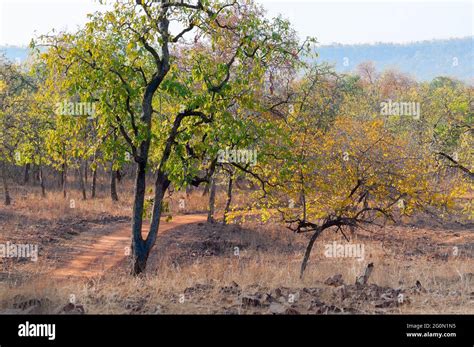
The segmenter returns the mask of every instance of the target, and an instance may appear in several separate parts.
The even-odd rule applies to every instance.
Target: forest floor
[[[316,243],[304,279],[299,279],[299,268],[309,235],[296,235],[274,222],[261,223],[256,217],[241,224],[207,224],[205,214],[176,214],[162,221],[158,238],[150,256],[146,275],[135,278],[127,274],[130,267],[127,253],[130,242],[130,212],[126,200],[113,204],[104,199],[80,203],[72,210],[57,197],[41,203],[34,199],[19,200],[13,206],[0,208],[0,243],[37,244],[39,248],[38,260],[19,258],[0,258],[0,313],[29,313],[194,314],[333,314],[356,313],[369,314],[428,313],[474,313],[474,224],[446,223],[438,226],[427,220],[405,221],[401,224],[357,230],[350,238],[349,244],[341,235],[328,230]],[[363,246],[363,256],[327,256],[327,247],[348,244]],[[356,278],[362,274],[370,262],[375,266],[367,285],[356,285]]]

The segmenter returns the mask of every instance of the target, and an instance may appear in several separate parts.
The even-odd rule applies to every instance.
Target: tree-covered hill
[[[335,65],[337,72],[352,72],[359,63],[366,61],[374,61],[376,68],[380,71],[390,68],[394,68],[409,74],[422,81],[430,80],[438,76],[450,76],[472,83],[474,78],[474,37],[468,37],[445,40],[434,40],[402,44],[384,43],[347,45],[337,44],[320,46],[316,49],[319,55],[317,62],[328,62]],[[7,58],[14,61],[18,59],[22,61],[27,57],[28,51],[27,47],[9,46],[0,46],[0,51],[4,52]]]
[[[468,37],[445,40],[435,40],[401,44],[386,43],[351,45],[342,45],[338,44],[321,46],[316,49],[319,55],[318,60],[333,63],[339,72],[346,72],[353,71],[358,64],[365,61],[373,61],[378,71],[390,68],[395,68],[401,71],[412,75],[419,80],[430,80],[438,76],[450,76],[472,83],[474,76],[474,37]]]

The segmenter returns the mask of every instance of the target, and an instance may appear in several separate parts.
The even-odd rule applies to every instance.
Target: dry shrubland
[[[68,208],[68,201],[53,193],[45,200],[33,195],[27,199],[18,199],[9,209],[2,208],[0,216],[1,230],[0,240],[17,237],[24,239],[30,233],[33,238],[38,227],[51,238],[41,244],[39,262],[3,260],[0,286],[1,310],[5,313],[53,313],[62,312],[126,314],[216,313],[221,314],[274,313],[331,313],[474,313],[473,287],[474,275],[474,235],[471,228],[457,224],[432,226],[419,221],[415,224],[407,220],[403,223],[357,230],[350,238],[350,244],[364,244],[364,257],[360,260],[353,258],[331,258],[324,255],[325,245],[347,243],[340,234],[327,230],[316,243],[308,268],[303,278],[299,279],[299,269],[308,236],[295,234],[273,220],[265,223],[255,220],[227,225],[200,223],[184,225],[160,235],[153,250],[147,274],[137,277],[129,276],[127,257],[119,258],[115,266],[102,274],[91,278],[53,278],[54,269],[66,266],[69,259],[76,255],[79,242],[93,244],[95,236],[113,235],[114,231],[106,227],[129,228],[127,201],[111,203],[107,197],[78,202],[75,209]],[[374,271],[365,287],[355,286],[356,278],[362,274],[368,263],[374,263]],[[207,203],[201,192],[193,192],[186,200],[199,211]],[[55,231],[54,225],[62,220],[73,228],[70,236],[62,225]],[[187,197],[185,192],[175,192],[172,198]],[[50,227],[47,231],[40,221],[46,221]],[[177,216],[171,207],[170,215]],[[454,246],[459,250],[453,254]],[[67,305],[73,299],[74,305]]]

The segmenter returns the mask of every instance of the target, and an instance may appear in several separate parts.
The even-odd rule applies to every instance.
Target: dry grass
[[[227,313],[231,308],[246,314],[254,311],[244,308],[236,295],[223,295],[221,289],[235,281],[245,293],[257,289],[268,292],[283,287],[296,292],[306,288],[320,288],[320,300],[337,305],[343,305],[337,297],[337,289],[323,284],[327,278],[340,273],[346,284],[352,285],[370,261],[376,265],[369,282],[381,287],[400,288],[407,292],[408,301],[386,313],[474,313],[473,283],[474,253],[464,252],[457,256],[440,257],[456,245],[474,245],[474,234],[468,230],[455,231],[447,230],[416,229],[400,226],[375,231],[378,235],[385,234],[383,241],[361,231],[351,242],[364,244],[366,254],[362,262],[352,258],[328,258],[324,256],[324,245],[333,241],[343,242],[341,236],[328,232],[319,239],[313,251],[311,261],[303,279],[299,279],[299,268],[307,236],[293,235],[279,225],[252,223],[245,224],[246,232],[241,232],[234,226],[210,228],[203,226],[200,230],[186,229],[158,240],[156,261],[147,275],[139,278],[130,277],[127,273],[127,264],[122,264],[101,278],[68,281],[62,280],[54,281],[47,276],[47,265],[39,262],[33,270],[21,264],[10,269],[11,275],[25,275],[20,282],[0,281],[0,311],[9,312],[18,302],[34,298],[48,299],[38,312],[55,313],[69,301],[72,293],[87,313],[116,314],[143,313]],[[60,193],[49,193],[46,200],[35,194],[16,200],[10,211],[34,217],[52,220],[68,217],[85,219],[102,214],[117,216],[130,214],[130,202],[121,197],[121,202],[113,203],[106,196],[86,201],[76,200],[76,209],[71,209]],[[202,198],[202,192],[175,192],[169,197],[171,213],[176,213],[179,199],[186,199],[186,212],[203,211],[207,205],[207,198]],[[198,252],[209,237],[217,237],[218,242],[226,242],[221,253],[210,256],[190,256],[194,251]],[[379,312],[370,300],[364,301],[354,298],[350,305],[367,313]],[[417,280],[428,290],[419,294],[412,291]],[[234,256],[232,245],[242,245],[239,256]],[[176,263],[177,255],[185,257],[186,261]],[[225,198],[224,193],[219,193],[220,205]],[[420,242],[426,242],[426,248],[420,247]],[[73,247],[73,238],[66,242]],[[404,253],[417,250],[412,256]],[[297,306],[302,313],[305,308]],[[187,240],[188,248],[183,248]]]
[[[207,313],[210,309],[214,312],[222,312],[223,304],[218,298],[219,289],[233,282],[237,283],[244,289],[255,285],[270,289],[284,287],[296,290],[306,287],[316,287],[328,289],[323,283],[325,279],[340,272],[347,283],[353,283],[355,276],[360,274],[365,264],[348,260],[335,262],[319,259],[310,266],[303,280],[299,280],[299,255],[283,256],[276,254],[246,254],[239,259],[231,257],[206,259],[178,269],[166,262],[158,270],[156,274],[150,274],[142,278],[132,278],[120,269],[102,278],[69,283],[59,282],[54,284],[44,277],[21,288],[1,287],[2,309],[13,306],[18,294],[25,298],[48,298],[53,303],[47,312],[53,312],[69,301],[70,295],[74,294],[80,304],[84,305],[88,313],[113,314],[134,313],[130,303],[141,303],[140,313],[155,313],[161,307],[164,313]],[[415,264],[408,262],[392,264],[385,259],[372,259],[377,266],[370,282],[378,285],[397,288],[411,287],[418,279],[431,292],[409,297],[411,302],[398,308],[396,313],[474,313],[474,304],[470,295],[472,288],[472,280],[460,278],[457,272],[466,273],[473,268],[473,261],[465,262],[454,261],[434,267],[425,261]],[[188,289],[201,284],[212,284],[210,290],[203,295],[197,294],[185,294]],[[358,305],[369,312],[373,311],[373,305],[369,302]],[[320,297],[324,300],[331,301],[332,290],[328,290]],[[185,301],[180,304],[179,299],[183,293]]]

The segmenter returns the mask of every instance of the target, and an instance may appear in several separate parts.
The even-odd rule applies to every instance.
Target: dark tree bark
[[[114,163],[112,161],[111,165],[110,184],[110,192],[112,201],[117,201],[119,200],[117,192],[117,188],[116,184],[117,178],[117,171],[113,169],[113,167]]]
[[[2,164],[2,179],[4,191],[4,204],[7,206],[11,204],[11,198],[9,192],[8,184],[7,179],[7,170],[6,165],[3,161]]]
[[[92,175],[91,192],[91,197],[93,200],[96,196],[96,189],[97,173],[97,169],[93,169],[92,171]]]
[[[142,234],[143,215],[146,186],[146,171],[148,160],[151,141],[152,118],[153,110],[153,96],[170,69],[169,54],[169,46],[170,35],[169,30],[168,9],[163,6],[157,19],[159,31],[163,39],[161,46],[161,57],[156,50],[145,42],[145,48],[150,52],[154,59],[156,66],[156,71],[153,77],[146,85],[142,101],[141,110],[141,120],[146,128],[146,138],[140,142],[139,147],[135,146],[123,127],[120,127],[120,131],[125,138],[132,149],[135,161],[137,165],[136,174],[134,198],[132,222],[132,274],[137,275],[145,271],[147,261],[149,253],[154,244],[159,225],[159,219],[161,215],[161,205],[164,192],[169,184],[169,182],[162,171],[171,151],[171,147],[175,136],[181,120],[176,119],[172,132],[169,137],[173,137],[172,142],[167,141],[166,145],[158,172],[155,187],[155,196],[152,219],[149,233],[146,240],[143,239]],[[135,136],[139,134],[135,126],[134,127]],[[144,8],[147,6],[142,4]]]
[[[132,269],[132,274],[137,275],[145,271],[148,255],[148,251],[142,236],[142,227],[143,221],[144,203],[146,184],[146,164],[140,161],[137,165],[135,184],[133,211],[132,220],[132,256],[133,260]]]
[[[121,171],[120,170],[116,170],[116,178],[119,183],[120,183],[123,177],[123,175]]]
[[[445,153],[441,152],[439,152],[435,153],[445,158],[454,165],[451,166],[461,170],[462,171],[472,180],[474,180],[474,172],[465,166],[462,165],[456,160],[451,156]]]
[[[23,184],[27,184],[29,183],[29,179],[30,175],[29,176],[30,169],[30,165],[31,167],[30,163],[28,163],[25,165],[24,174]]]
[[[134,246],[136,251],[134,253],[135,258],[134,261],[134,266],[133,270],[135,274],[139,274],[145,271],[147,261],[149,254],[155,243],[159,227],[161,217],[163,200],[165,193],[169,186],[170,182],[162,171],[159,171],[155,182],[155,188],[154,203],[153,207],[149,233],[145,240],[142,238],[134,240]]]
[[[81,166],[79,166],[77,170],[77,172],[79,176],[79,181],[80,187],[82,194],[82,199],[85,200],[87,199],[86,190],[86,186],[84,180],[83,174]]]
[[[63,179],[64,181],[64,163],[61,167],[61,171],[59,173],[58,188],[62,188],[64,184]]]
[[[67,173],[68,169],[66,164],[63,164],[62,179],[62,183],[63,197],[66,198],[67,196]]]
[[[172,37],[169,31],[169,11],[178,6],[187,8],[202,12],[210,17],[217,16],[211,9],[206,10],[201,2],[197,5],[192,5],[181,2],[170,2],[162,0],[161,5],[154,21],[161,37],[159,51],[149,44],[144,36],[139,39],[144,47],[151,55],[156,68],[150,80],[145,82],[140,117],[143,133],[139,134],[139,130],[135,123],[135,115],[130,106],[127,104],[134,137],[142,139],[137,146],[118,119],[119,129],[132,150],[133,157],[137,165],[136,174],[132,226],[132,272],[136,275],[142,273],[145,269],[149,253],[155,243],[160,221],[163,197],[170,184],[165,169],[177,136],[179,127],[184,117],[191,116],[201,117],[202,121],[208,123],[213,120],[193,109],[185,110],[177,114],[170,132],[167,137],[164,150],[157,170],[154,203],[149,233],[144,241],[142,234],[143,215],[146,185],[146,172],[151,141],[153,106],[153,98],[170,69],[170,60],[169,43],[175,43],[186,33],[192,30],[196,24],[192,23],[188,28],[183,29],[180,34]],[[227,78],[217,86],[213,88],[213,92],[219,92],[227,83],[231,73],[227,73]],[[148,6],[144,2],[139,3],[147,14]],[[235,55],[230,62],[229,67],[234,63]],[[126,84],[125,80],[121,79],[123,84]]]
[[[41,196],[44,198],[46,195],[46,190],[44,185],[43,168],[40,164],[39,169],[39,177],[41,189]]]
[[[367,284],[371,274],[372,274],[374,266],[373,263],[369,263],[371,264],[368,264],[362,275],[356,278],[356,285],[365,285]]]
[[[322,232],[324,230],[320,227],[318,227],[314,232],[312,236],[311,237],[306,249],[302,264],[301,265],[300,274],[300,278],[302,278],[311,254],[312,249],[314,244],[316,240]]]
[[[215,221],[214,217],[215,211],[215,207],[216,187],[216,178],[214,174],[211,178],[210,186],[209,199],[209,207],[207,221],[209,223],[214,223]]]
[[[227,199],[225,208],[224,213],[224,217],[223,224],[226,225],[227,223],[227,217],[230,210],[230,208],[232,200],[233,180],[233,175],[234,174],[230,173],[229,177],[227,193]]]
[[[88,183],[88,161],[87,158],[84,162],[84,180],[86,187]]]

